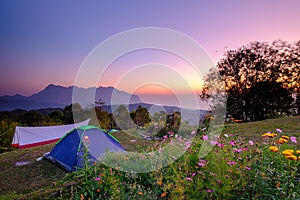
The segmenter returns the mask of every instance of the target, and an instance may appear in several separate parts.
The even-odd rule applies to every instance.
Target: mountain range
[[[89,98],[84,97],[92,97],[94,101],[101,101],[106,103],[104,104],[110,105],[113,96],[113,104],[124,104],[125,101],[129,104],[141,103],[140,98],[136,95],[132,95],[114,88],[112,87],[100,87],[96,88],[92,87],[88,88],[82,88],[74,86],[65,87],[57,85],[50,84],[43,90],[37,93],[30,96],[23,96],[18,94],[13,96],[0,96],[0,111],[11,111],[17,109],[32,110],[44,108],[63,108],[68,105],[72,104],[72,100],[73,90],[82,98],[77,98],[74,103],[78,103],[84,107],[94,104],[96,102],[91,102]]]

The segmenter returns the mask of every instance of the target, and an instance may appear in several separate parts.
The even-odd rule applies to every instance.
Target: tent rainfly
[[[58,126],[53,126],[31,127],[22,127],[18,126],[16,127],[12,143],[12,146],[15,147],[22,149],[23,148],[28,148],[53,143],[59,140],[65,133],[70,131],[77,127],[88,125],[90,119],[89,119],[82,122],[75,124],[64,125]]]
[[[115,138],[109,133],[95,126],[82,126],[71,131],[67,133],[57,142],[55,146],[50,153],[46,153],[43,157],[58,165],[70,172],[71,172],[83,167],[84,163],[84,154],[87,153],[88,162],[91,164],[95,162],[103,156],[107,152],[125,152],[125,151],[117,139]]]

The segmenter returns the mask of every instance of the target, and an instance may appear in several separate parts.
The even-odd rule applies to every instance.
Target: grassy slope
[[[0,199],[10,199],[9,194],[15,193],[18,194],[27,194],[31,192],[45,188],[51,188],[52,183],[61,179],[65,176],[66,172],[62,170],[58,167],[45,160],[37,162],[36,159],[53,148],[54,144],[39,147],[14,151],[0,154]],[[261,134],[270,131],[274,132],[277,128],[281,128],[286,135],[295,135],[300,141],[300,116],[295,117],[275,119],[249,123],[241,124],[226,124],[223,130],[223,134],[238,134],[248,139],[251,139],[257,141],[261,140]],[[151,145],[152,142],[140,140],[134,143],[129,140],[136,139],[135,137],[126,135],[126,134],[117,132],[113,135],[119,139],[124,148],[128,150],[132,150],[135,148],[142,148],[145,146]],[[19,161],[28,161],[32,163],[22,166],[15,166],[15,162]],[[300,144],[299,140],[298,146]]]

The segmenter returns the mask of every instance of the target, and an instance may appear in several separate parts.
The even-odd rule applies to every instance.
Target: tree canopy
[[[277,40],[271,43],[263,42],[253,42],[237,49],[227,51],[224,58],[219,61],[216,67],[217,71],[212,70],[206,75],[205,82],[201,96],[202,99],[208,99],[212,97],[213,91],[209,90],[209,85],[216,81],[217,78],[216,71],[219,75],[223,80],[225,90],[227,97],[227,113],[231,114],[233,117],[249,121],[261,120],[267,118],[273,118],[283,113],[290,114],[295,114],[295,103],[293,95],[299,92],[300,81],[299,77],[300,67],[300,41],[292,44],[279,40]]]

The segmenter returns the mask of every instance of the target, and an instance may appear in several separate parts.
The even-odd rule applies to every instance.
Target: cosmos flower
[[[276,131],[280,133],[282,133],[282,130],[278,128],[276,128]]]

